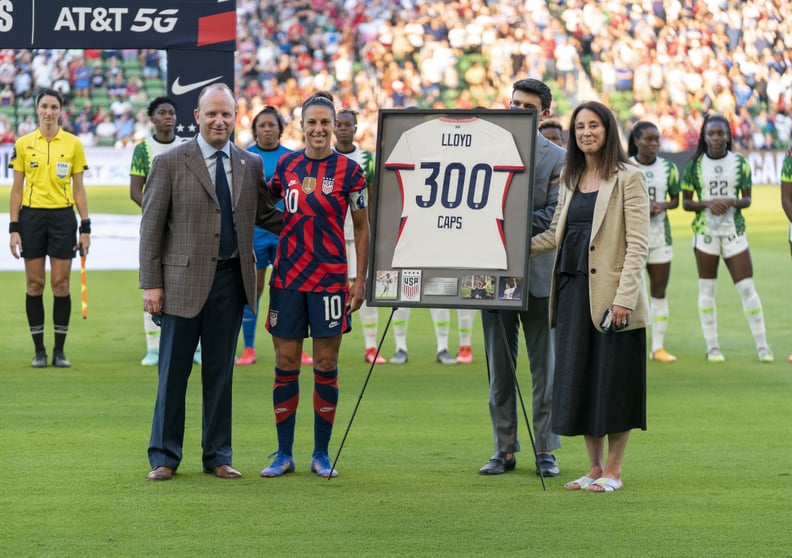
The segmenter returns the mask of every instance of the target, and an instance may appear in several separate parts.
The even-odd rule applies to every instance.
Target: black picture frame
[[[538,116],[534,110],[494,110],[481,108],[468,110],[448,109],[382,109],[379,114],[375,182],[370,189],[369,214],[371,228],[366,303],[373,307],[454,308],[527,310],[534,164]],[[468,225],[478,206],[498,202],[497,198],[487,199],[481,195],[483,185],[501,181],[507,172],[512,176],[502,198],[502,244],[495,242],[485,251],[473,232],[490,228],[490,218]],[[403,242],[408,223],[414,225],[411,246],[418,249],[406,250],[400,245],[398,261],[394,260],[398,242]],[[459,123],[460,134],[439,134],[440,120],[446,124]],[[503,161],[513,161],[515,152],[522,164],[523,170],[509,172]],[[413,192],[404,194],[414,214],[403,221],[403,188]],[[455,226],[461,241],[458,247],[446,250],[454,236],[447,229]],[[388,161],[400,141],[409,143],[410,150],[399,144],[399,161]],[[455,211],[467,214],[454,220]],[[443,206],[444,216],[437,211],[439,202]],[[483,237],[493,238],[490,229]],[[468,159],[458,163],[457,156]],[[407,152],[411,160],[402,160]],[[489,261],[479,266],[481,258]]]

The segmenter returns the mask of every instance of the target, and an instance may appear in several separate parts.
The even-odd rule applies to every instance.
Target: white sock
[[[158,350],[160,343],[160,335],[161,329],[152,320],[151,314],[144,312],[144,330],[146,337],[147,350]]]
[[[392,324],[396,350],[402,350],[407,352],[407,331],[410,312],[410,308],[398,308],[394,313],[392,320]]]
[[[366,349],[377,347],[378,321],[378,307],[369,307],[364,301],[358,312],[360,319]]]
[[[472,333],[476,312],[475,310],[465,309],[457,309],[458,318],[459,338],[459,343],[460,347],[471,345]]]
[[[668,302],[666,298],[651,298],[652,341],[652,350],[653,352],[664,347],[664,341],[669,315]]]
[[[719,347],[718,341],[717,322],[715,299],[715,295],[717,283],[717,279],[699,279],[698,309],[702,330],[708,350]]]
[[[755,287],[753,279],[749,277],[740,281],[735,284],[741,299],[745,316],[747,320],[755,341],[757,349],[767,347],[766,331],[763,316],[763,312],[761,302]]]
[[[434,326],[437,343],[437,353],[448,350],[448,342],[450,323],[450,310],[446,308],[431,308],[430,311]]]

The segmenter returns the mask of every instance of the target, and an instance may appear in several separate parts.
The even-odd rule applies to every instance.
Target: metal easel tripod
[[[512,352],[509,347],[502,313],[497,310],[493,311],[498,317],[498,323],[504,343],[503,349],[508,357],[508,361],[518,398],[522,411],[530,441],[536,467],[538,472],[540,470],[537,452],[533,434],[516,372],[516,361]],[[491,371],[489,367],[489,356],[487,353],[485,343],[485,357],[487,364],[487,368],[488,380],[491,380]],[[544,476],[540,473],[539,475],[543,489],[547,490]]]
[[[394,315],[398,308],[393,307],[387,321],[383,332],[377,347],[375,356],[371,363],[359,395],[348,423],[331,467],[331,471],[334,470],[341,453],[364,394],[375,365],[376,358],[380,355],[382,345],[390,327]],[[328,480],[333,477],[328,475]]]

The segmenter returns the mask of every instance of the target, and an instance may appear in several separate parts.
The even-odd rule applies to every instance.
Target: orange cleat
[[[458,354],[456,358],[457,363],[462,364],[469,364],[473,362],[472,351],[471,346],[461,346]]]
[[[667,352],[664,348],[661,348],[651,352],[650,356],[650,360],[654,360],[663,363],[669,363],[674,362],[678,359],[675,356]]]
[[[380,364],[385,364],[386,360],[381,355],[377,354],[377,348],[368,348],[365,352],[364,360],[369,363]]]
[[[304,365],[313,365],[313,360],[311,356],[309,355],[304,351],[302,353],[301,360],[301,364]]]
[[[254,348],[250,347],[245,347],[241,356],[237,360],[236,358],[235,364],[240,366],[251,365],[256,362],[256,352]]]

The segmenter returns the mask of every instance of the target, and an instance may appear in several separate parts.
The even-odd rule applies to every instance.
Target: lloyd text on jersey
[[[468,133],[461,134],[459,133],[441,133],[441,146],[458,147],[472,147],[472,134]]]

